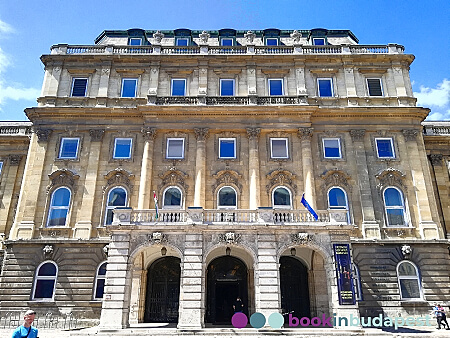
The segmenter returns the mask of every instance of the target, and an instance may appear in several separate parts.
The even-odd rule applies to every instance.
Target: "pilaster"
[[[302,166],[304,185],[304,190],[305,198],[309,204],[313,209],[316,208],[316,200],[315,187],[314,172],[312,154],[311,143],[311,139],[313,135],[313,128],[307,127],[299,127],[298,130],[298,136],[301,140],[302,162]]]
[[[13,208],[11,208],[11,204],[14,194],[14,188],[18,182],[16,182],[18,179],[18,171],[20,162],[23,156],[21,155],[10,155],[7,162],[3,164],[3,173],[0,185],[1,200],[3,205],[0,209],[0,233],[5,234],[7,230],[8,224],[8,220],[13,212]]]
[[[439,197],[442,210],[444,231],[446,233],[443,235],[450,239],[450,182],[449,173],[444,163],[444,156],[441,154],[429,154],[430,161],[434,172],[437,190]]]
[[[249,139],[249,161],[248,165],[249,171],[249,210],[256,210],[260,205],[260,176],[259,153],[259,149],[258,145],[259,141],[259,137],[261,129],[259,128],[247,128],[247,135]]]
[[[141,132],[145,142],[144,147],[142,158],[141,167],[140,179],[138,201],[138,209],[141,210],[150,208],[151,194],[152,179],[153,157],[154,140],[156,136],[156,128],[144,127],[146,128],[142,128]]]
[[[194,128],[195,136],[197,140],[196,156],[195,169],[195,177],[194,200],[194,207],[201,207],[205,208],[206,184],[206,140],[209,134],[209,128]]]
[[[98,93],[98,97],[101,98],[107,98],[108,94],[108,89],[109,81],[111,70],[111,62],[104,62],[101,67],[100,79]]]

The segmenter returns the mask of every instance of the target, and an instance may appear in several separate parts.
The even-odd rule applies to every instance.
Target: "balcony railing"
[[[164,46],[160,45],[142,46],[90,45],[72,45],[60,44],[52,46],[51,50],[51,54],[58,54],[62,55],[71,54],[71,55],[78,54],[134,54],[138,55],[159,54],[167,55],[186,54],[190,55],[201,54],[205,55],[230,54],[264,54],[332,54],[403,54],[405,48],[401,45],[394,44],[382,45],[331,45],[319,46],[305,45],[283,46],[257,46],[253,45],[241,46],[210,46],[206,45],[196,46]]]
[[[116,208],[114,211],[114,217],[112,225],[141,225],[174,224],[202,224],[206,225],[223,224],[234,224],[293,225],[328,225],[347,224],[347,215],[345,211],[337,210],[316,210],[318,217],[317,221],[307,210],[291,210],[283,209],[261,208],[257,210],[233,209],[206,209],[194,207],[187,210],[159,210],[158,216],[155,209],[139,210],[134,210],[131,208]]]

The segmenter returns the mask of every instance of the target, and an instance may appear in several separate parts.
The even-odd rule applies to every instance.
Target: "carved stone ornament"
[[[66,186],[70,187],[74,190],[75,186],[75,182],[79,179],[80,176],[68,169],[60,169],[48,175],[51,183],[47,186],[47,193],[55,187],[60,186]]]
[[[299,44],[300,40],[302,37],[302,33],[298,32],[298,30],[294,30],[290,35],[293,40],[295,44]]]
[[[242,191],[242,186],[239,182],[242,177],[239,173],[233,170],[222,170],[213,175],[214,176],[212,177],[216,179],[216,183],[212,186],[214,192],[220,185],[228,185],[232,184],[238,188],[238,190]]]
[[[293,243],[297,244],[304,245],[313,240],[313,236],[307,233],[305,233],[299,232],[301,233],[293,234],[291,235],[291,239]]]
[[[15,155],[9,155],[9,159],[10,165],[19,165],[21,160],[24,157],[21,155],[17,155],[13,154]]]
[[[252,44],[255,38],[256,38],[256,34],[252,31],[248,31],[248,32],[244,34],[245,39],[246,37],[247,43]]]
[[[92,142],[98,142],[102,141],[105,131],[104,129],[90,129],[89,132],[91,139]]]
[[[44,257],[47,259],[51,258],[52,255],[54,250],[53,245],[45,245],[43,249]]]
[[[159,232],[155,232],[153,233],[152,233],[150,238],[149,241],[154,244],[159,244],[168,242],[167,241],[167,237],[166,235]]]
[[[156,136],[156,128],[148,127],[143,127],[141,130],[143,137],[146,141],[154,140]]]
[[[251,139],[258,138],[260,134],[261,130],[260,128],[246,128],[248,138]]]
[[[415,141],[417,137],[418,133],[418,130],[414,129],[403,129],[402,132],[404,136],[406,141]]]
[[[301,127],[299,128],[298,129],[298,137],[302,140],[309,140],[312,138],[313,134],[313,128],[305,127]]]
[[[38,141],[47,142],[52,132],[52,130],[51,129],[37,128],[35,131],[36,134],[38,138]]]
[[[403,182],[406,176],[405,174],[398,170],[393,168],[389,168],[383,170],[376,175],[376,177],[379,181],[380,182],[377,186],[380,190],[384,187],[391,186],[396,186],[400,187],[404,190],[406,190],[406,187]]]
[[[266,176],[266,177],[269,181],[269,183],[266,187],[268,194],[272,188],[276,186],[283,185],[289,186],[295,192],[297,192],[297,186],[294,182],[295,178],[296,180],[296,175],[287,170],[283,170],[279,169],[280,170],[275,170],[271,173]]]
[[[133,189],[133,186],[130,179],[134,179],[134,175],[126,170],[121,168],[117,168],[115,169],[110,171],[103,177],[107,180],[107,184],[103,187],[103,192],[104,192],[110,187],[116,185],[122,185],[127,187],[131,193]]]
[[[162,190],[163,187],[168,186],[173,186],[173,185],[182,187],[186,192],[189,186],[185,183],[185,179],[190,176],[175,168],[170,168],[169,170],[165,172],[158,175],[162,182],[158,187],[159,190]]]
[[[443,155],[441,154],[433,154],[429,155],[430,160],[433,166],[441,166],[443,163]]]
[[[237,234],[236,234],[233,232],[228,232],[224,234],[219,234],[219,242],[224,243],[231,244],[235,244],[239,243],[241,239],[241,235]]]
[[[110,246],[109,244],[105,245],[103,248],[103,253],[106,255],[104,256],[108,256],[108,254]]]
[[[205,141],[209,134],[209,128],[194,128],[195,138],[196,136],[197,141]]]
[[[412,249],[410,245],[406,245],[406,244],[402,246],[401,249],[402,254],[405,259],[409,257],[411,255]]]
[[[365,131],[366,133],[365,129],[357,129],[353,130],[350,130],[350,135],[352,139],[352,141],[363,141],[364,139]]]
[[[164,38],[164,34],[162,33],[158,30],[157,32],[153,34],[153,36],[157,43],[161,43],[162,39]]]
[[[348,175],[343,171],[336,168],[335,169],[331,169],[326,171],[320,176],[324,181],[326,187],[335,186],[340,186],[349,187],[349,183],[348,183],[351,177]]]
[[[199,37],[203,43],[207,43],[210,36],[210,34],[205,31],[201,31],[203,32],[200,35],[199,33]]]

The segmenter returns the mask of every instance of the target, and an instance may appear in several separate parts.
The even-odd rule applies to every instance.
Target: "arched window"
[[[333,187],[329,189],[328,194],[328,206],[330,210],[345,210],[347,215],[347,223],[350,223],[350,217],[349,212],[348,201],[346,193],[342,188],[338,187]]]
[[[51,198],[49,210],[47,223],[47,227],[60,226],[66,226],[67,218],[69,210],[71,197],[71,191],[66,187],[59,187],[53,191]]]
[[[224,186],[219,190],[218,195],[217,202],[218,200],[218,208],[236,209],[237,207],[237,194],[234,188],[233,188],[229,186]]]
[[[99,266],[97,270],[95,283],[94,294],[94,299],[101,299],[103,298],[105,282],[106,278],[106,274],[107,262],[102,262]]]
[[[115,187],[109,191],[107,198],[106,215],[105,220],[105,224],[108,225],[112,224],[113,218],[113,210],[117,207],[125,207],[127,204],[127,190],[122,187]]]
[[[409,300],[414,299],[422,299],[422,292],[419,274],[417,267],[413,263],[409,261],[401,261],[397,267],[397,275],[400,292],[401,299]]]
[[[272,197],[272,202],[273,208],[291,208],[292,206],[292,200],[290,191],[285,187],[278,187],[273,190]]]
[[[163,198],[163,208],[181,209],[182,207],[182,191],[177,187],[171,186],[173,187],[169,187],[164,191]]]
[[[53,299],[57,277],[58,270],[57,265],[51,261],[47,261],[40,264],[36,270],[35,279],[32,298],[33,300],[46,299]]]
[[[405,210],[404,201],[402,193],[398,188],[394,187],[389,187],[384,190],[383,196],[387,223],[388,226],[403,226],[407,225],[405,219]]]

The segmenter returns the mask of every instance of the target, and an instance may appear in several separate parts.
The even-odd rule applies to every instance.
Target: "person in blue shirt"
[[[24,324],[16,328],[12,335],[12,338],[38,338],[38,329],[34,327],[31,325],[33,322],[35,318],[36,312],[32,310],[29,310],[25,312],[24,317]]]

